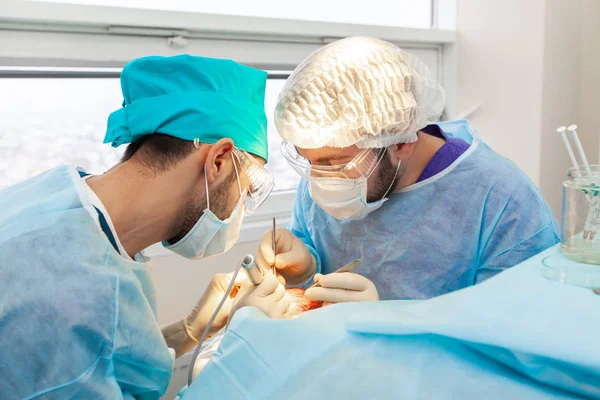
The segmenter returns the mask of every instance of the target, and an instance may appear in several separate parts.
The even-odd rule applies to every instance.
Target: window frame
[[[432,0],[432,29],[407,28],[252,17],[69,4],[5,0],[0,13],[0,74],[18,74],[11,67],[30,67],[30,75],[42,67],[81,68],[88,70],[96,68],[113,68],[118,72],[130,59],[151,54],[166,56],[187,53],[219,58],[231,58],[248,65],[271,71],[290,71],[309,54],[322,46],[344,37],[360,35],[378,37],[396,44],[405,49],[426,49],[436,52],[438,78],[448,93],[446,115],[455,116],[456,62],[456,33],[453,29],[455,15],[441,18],[440,10],[456,9],[456,0]],[[269,229],[274,216],[282,227],[289,224],[295,191],[285,191],[272,194],[258,211],[245,219],[239,241],[241,243],[259,240],[263,233]],[[146,253],[151,256],[169,254],[162,246],[152,246]],[[437,29],[437,25],[451,29]]]

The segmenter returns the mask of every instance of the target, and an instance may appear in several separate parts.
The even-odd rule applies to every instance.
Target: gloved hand
[[[175,350],[177,358],[191,349],[196,345],[216,308],[222,298],[232,279],[233,273],[228,274],[216,274],[191,312],[185,319],[178,321],[166,326],[161,329],[163,335],[169,347]],[[228,320],[233,302],[233,298],[228,297],[212,325],[208,335],[212,335],[224,327]],[[242,285],[244,278],[243,274],[238,274],[234,285],[238,287]]]
[[[276,255],[274,258],[272,243],[272,231],[265,233],[261,239],[257,252],[256,261],[259,267],[264,271],[270,270],[275,258],[275,266],[279,274],[283,276],[288,285],[296,285],[301,284],[309,279],[314,273],[316,269],[316,261],[304,243],[292,233],[283,227],[276,230]]]
[[[237,310],[247,306],[254,306],[271,318],[281,318],[286,316],[290,307],[290,298],[286,294],[284,287],[273,274],[267,272],[264,276],[263,282],[259,285],[254,286],[249,279],[244,281],[241,288],[237,294],[231,310],[231,316],[233,316]]]
[[[316,274],[314,278],[315,283],[318,282],[321,287],[314,287],[307,289],[304,296],[313,301],[323,301],[327,303],[355,302],[378,301],[379,299],[377,290],[373,282],[358,274],[349,272],[333,273],[326,275]]]

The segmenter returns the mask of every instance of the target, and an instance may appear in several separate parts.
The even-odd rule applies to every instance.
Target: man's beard
[[[387,193],[392,192],[397,185],[401,174],[399,170],[397,174],[397,167],[392,165],[387,149],[374,174],[374,177],[369,182],[367,197],[367,202],[374,202],[383,198]]]
[[[173,244],[180,240],[191,230],[201,217],[207,207],[206,192],[204,184],[192,197],[189,204],[183,209],[178,219],[178,231],[169,242]],[[231,186],[236,181],[236,176],[234,170],[225,180],[225,181],[215,188],[209,189],[210,203],[211,210],[219,220],[224,220],[230,217],[232,210],[226,210],[229,203],[228,198]]]

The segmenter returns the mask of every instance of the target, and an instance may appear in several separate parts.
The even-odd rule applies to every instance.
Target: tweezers
[[[351,272],[357,268],[363,263],[360,259],[356,259],[351,262],[347,264],[335,271],[333,272],[336,273]],[[316,282],[308,288],[308,289],[316,287],[320,287],[320,283]]]

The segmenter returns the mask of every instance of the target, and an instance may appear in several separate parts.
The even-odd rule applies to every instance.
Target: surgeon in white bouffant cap
[[[433,297],[478,283],[558,243],[556,220],[536,187],[514,164],[490,149],[467,120],[437,122],[445,106],[445,92],[423,62],[390,43],[373,38],[353,37],[335,42],[318,50],[301,63],[291,75],[279,96],[275,114],[276,127],[283,140],[282,152],[290,164],[303,178],[298,186],[290,230],[277,229],[276,259],[271,246],[271,233],[265,234],[258,251],[258,262],[267,265],[274,264],[290,285],[307,286],[317,281],[319,285],[306,291],[307,298],[329,302],[374,301],[381,299],[417,299]],[[352,273],[331,273],[358,257],[363,265]]]

